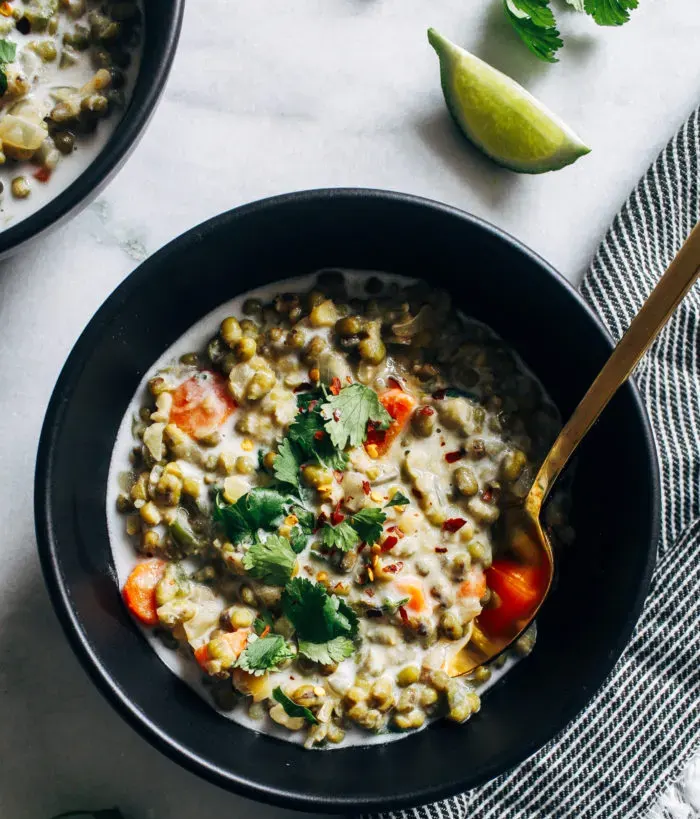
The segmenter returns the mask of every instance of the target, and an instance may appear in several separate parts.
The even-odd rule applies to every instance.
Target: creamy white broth
[[[11,227],[36,212],[59,195],[81,175],[103,150],[122,118],[130,99],[140,67],[141,55],[140,44],[133,44],[127,49],[130,56],[130,65],[122,70],[125,81],[122,90],[124,107],[113,105],[110,115],[98,121],[96,129],[91,133],[77,133],[70,122],[65,128],[75,134],[75,144],[71,153],[55,155],[50,162],[50,177],[42,182],[35,176],[44,166],[39,159],[21,160],[8,156],[4,164],[0,166],[0,178],[3,188],[0,198],[0,230]],[[60,67],[63,34],[72,32],[76,25],[87,25],[86,15],[76,20],[62,12],[56,18],[58,25],[56,33],[40,32],[20,33],[11,19],[0,17],[0,38],[14,43],[17,48],[15,61],[5,67],[9,75],[19,73],[29,85],[28,93],[17,96],[9,93],[0,99],[0,122],[20,104],[26,102],[36,111],[37,118],[46,120],[58,102],[54,95],[59,88],[82,89],[94,77],[97,69],[91,49],[76,52],[76,63]],[[43,61],[30,44],[48,41],[54,43],[58,51],[53,61]],[[21,175],[29,182],[30,194],[25,198],[19,198],[12,193],[12,180]],[[99,2],[88,0],[87,11],[99,8]],[[25,7],[21,0],[14,0],[12,7],[21,10]]]
[[[107,500],[107,517],[118,582],[121,587],[140,558],[134,547],[134,541],[125,533],[124,516],[116,511],[115,498],[123,488],[123,474],[128,465],[129,453],[137,442],[133,435],[134,418],[148,399],[148,379],[169,367],[176,383],[187,379],[188,370],[177,363],[181,355],[204,349],[224,318],[231,315],[242,317],[242,304],[251,297],[267,302],[280,292],[303,292],[313,285],[314,275],[279,282],[247,293],[219,307],[196,324],[161,356],[143,379],[121,424],[111,459]],[[374,664],[383,664],[382,677],[387,667],[393,672],[412,663],[420,667],[426,653],[419,642],[388,645],[363,639],[361,649],[352,657],[343,661],[330,677],[317,673],[300,676],[294,666],[270,675],[274,685],[286,686],[290,679],[297,684],[309,682],[329,687],[340,696],[359,670],[372,676]],[[176,652],[169,648],[149,629],[143,628],[146,637],[165,664],[211,704],[211,696],[202,681],[202,673],[188,650]],[[433,458],[428,441],[413,440],[411,446],[411,456],[416,474],[440,487],[451,484],[450,466],[445,460]],[[249,717],[247,699],[230,711],[220,711],[225,716],[248,727],[294,742],[304,742],[305,736],[302,731],[287,731],[266,717],[260,720]],[[350,723],[340,747],[350,744],[368,744],[401,738],[405,733],[386,731],[373,734]],[[246,436],[233,429],[235,413],[225,425],[222,442],[207,451],[214,455],[225,450],[242,455],[241,442]],[[412,550],[419,550],[427,532],[424,527],[414,535],[406,534],[392,551],[392,559],[408,561],[412,558]],[[444,580],[445,572],[435,551],[424,554],[425,584],[432,588]],[[387,481],[380,479],[373,485],[373,492],[383,492],[382,486],[399,486],[407,496],[413,487],[401,477],[400,471],[387,464]],[[486,457],[472,464],[480,483],[496,479],[497,466],[493,459]],[[345,278],[352,296],[365,297],[364,286],[373,273],[359,272]],[[480,694],[500,679],[517,660],[510,655],[502,668],[492,670],[491,679],[474,686]],[[394,626],[361,620],[361,635],[366,639],[371,631],[384,628],[390,638],[396,636]],[[457,434],[445,428],[442,432],[445,453],[460,447]],[[497,452],[504,442],[498,435],[485,432],[483,436],[487,451]],[[414,281],[403,277],[381,274],[382,282],[406,286]],[[469,517],[463,506],[455,507],[445,500],[449,517]],[[402,514],[393,508],[387,509],[388,523],[412,514],[410,505]],[[183,475],[203,476],[204,472],[198,465],[188,463],[183,465]],[[482,530],[477,534],[490,548],[490,532]],[[219,598],[217,611],[223,611],[225,602]],[[456,532],[447,539],[457,542],[460,535]],[[428,716],[425,726],[435,717]],[[339,747],[329,743],[328,748]]]

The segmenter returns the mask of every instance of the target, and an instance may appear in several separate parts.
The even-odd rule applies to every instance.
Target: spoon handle
[[[694,283],[700,273],[700,223],[698,223],[674,258],[609,358],[553,444],[536,477],[525,503],[526,509],[536,517],[551,488],[579,444],[619,388],[628,378],[643,355]]]

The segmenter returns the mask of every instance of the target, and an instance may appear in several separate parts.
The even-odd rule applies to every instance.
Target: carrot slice
[[[152,626],[158,624],[156,596],[156,588],[164,574],[166,565],[164,561],[154,558],[140,563],[135,567],[127,579],[122,591],[123,598],[130,612],[143,624]]]
[[[250,629],[245,628],[243,629],[239,629],[233,632],[228,632],[222,635],[236,656],[237,657],[241,654],[245,647],[247,642]]]
[[[417,577],[405,577],[396,581],[396,585],[402,594],[409,597],[409,601],[405,605],[405,607],[415,612],[422,612],[426,607],[426,601],[424,589],[422,582]]]
[[[173,401],[170,417],[171,422],[195,439],[200,439],[213,432],[221,426],[236,408],[236,403],[228,391],[226,380],[216,372],[206,370],[198,373],[178,386],[172,393]]]
[[[206,670],[205,665],[209,660],[208,649],[208,645],[209,644],[205,643],[194,651],[194,656],[196,660],[202,669]]]
[[[545,566],[523,565],[510,560],[496,560],[486,572],[486,580],[489,588],[497,594],[500,605],[495,608],[484,609],[478,618],[479,625],[486,634],[498,635],[511,633],[516,630],[519,621],[527,620],[532,614],[546,591],[548,576]]]
[[[460,584],[458,593],[460,597],[475,597],[480,599],[486,591],[487,587],[486,577],[482,568],[478,565],[471,568],[465,580]]]
[[[394,441],[402,431],[409,419],[417,403],[413,397],[399,388],[392,388],[379,395],[380,401],[393,420],[392,424],[385,430],[370,428],[367,435],[365,446],[375,445],[379,456],[386,454]]]

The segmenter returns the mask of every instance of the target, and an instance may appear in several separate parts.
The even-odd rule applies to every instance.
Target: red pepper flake
[[[341,390],[341,382],[339,377],[333,377],[331,381],[330,387],[330,391],[335,397],[339,394]]]
[[[396,573],[400,572],[403,568],[403,562],[399,561],[399,562],[385,566],[383,568],[383,572]]]
[[[431,416],[435,414],[435,410],[432,407],[428,406],[424,406],[419,410],[419,414],[422,416]]]
[[[316,400],[312,400],[309,404],[307,409],[307,413],[313,411],[319,402]]]
[[[336,481],[340,484],[343,482],[344,477],[344,473],[340,470],[334,470],[334,476]]]
[[[52,172],[50,169],[42,167],[36,171],[33,175],[35,179],[42,183],[47,183],[51,177]]]
[[[435,547],[434,551],[437,553],[442,554],[447,552],[448,551],[447,547]]]
[[[325,437],[325,432],[321,430],[319,430],[314,433],[314,438],[317,440],[321,440]]]
[[[265,638],[270,631],[270,627],[268,624],[264,629],[260,636],[260,640],[261,639]]]
[[[398,611],[402,620],[404,624],[408,625],[409,621],[409,619],[408,615],[404,606],[399,606]]]
[[[336,409],[333,413],[333,419],[335,422],[339,422],[340,420],[340,412],[337,410]]]
[[[438,400],[443,400],[446,396],[446,391],[445,389],[441,389],[436,391],[432,394],[433,399]]]
[[[389,535],[391,536],[386,537],[383,542],[381,546],[381,551],[384,552],[390,551],[398,542],[398,537],[393,535]]]
[[[466,453],[465,449],[459,449],[461,450],[446,453],[444,457],[448,463],[453,463],[465,457]]]
[[[346,376],[346,380],[348,384],[352,384],[353,382],[352,378],[350,376]]]
[[[386,531],[395,534],[399,539],[403,539],[405,536],[404,532],[396,525],[391,525],[393,526],[387,527]]]
[[[372,588],[367,588],[366,591],[367,596],[372,597],[376,594]]]
[[[452,533],[456,532],[464,526],[467,520],[460,518],[453,518],[447,520],[443,522],[442,527],[442,531],[452,532]]]
[[[309,391],[312,387],[311,383],[307,382],[303,382],[294,389],[295,394],[303,392]]]
[[[366,542],[361,542],[358,547],[357,550],[358,554],[361,553],[366,546],[367,545]]]
[[[317,518],[317,527],[316,531],[324,525],[327,520],[327,516],[326,515],[324,511],[320,512]]]
[[[369,482],[370,481],[364,480],[362,483],[362,488],[365,495],[369,495],[371,490],[371,486]]]
[[[342,500],[337,503],[335,508],[331,514],[331,523],[335,526],[341,523],[345,519],[345,515],[339,511]]]
[[[390,376],[387,380],[388,385],[393,388],[398,389],[402,389],[402,386],[400,382],[396,379]]]
[[[488,489],[484,489],[481,496],[483,501],[486,503],[491,503],[493,499],[493,492],[491,488],[486,488]]]

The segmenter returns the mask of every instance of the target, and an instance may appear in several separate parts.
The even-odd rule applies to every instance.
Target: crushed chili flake
[[[337,410],[336,409],[333,413],[333,419],[335,422],[339,422],[340,420],[340,412]]]
[[[434,551],[440,554],[445,553],[448,551],[447,547],[435,547]]]
[[[439,389],[432,394],[432,397],[436,400],[443,400],[446,396],[446,389]]]
[[[370,481],[364,480],[362,483],[362,488],[365,495],[369,495],[371,490],[371,486],[369,482]]]
[[[432,407],[428,406],[424,406],[419,410],[419,414],[423,416],[431,416],[435,414],[435,411]]]
[[[325,432],[321,430],[319,430],[314,433],[314,438],[317,440],[321,440],[325,437]]]
[[[467,452],[463,449],[459,449],[461,450],[446,453],[444,457],[448,463],[453,463],[457,461],[463,459]]]
[[[403,567],[403,562],[399,561],[399,562],[385,566],[383,567],[383,571],[391,573],[397,573],[401,571]]]
[[[466,520],[461,518],[452,518],[444,521],[442,525],[442,530],[445,531],[454,533],[460,529],[466,524]]]
[[[52,171],[47,168],[40,168],[33,174],[34,178],[40,182],[44,183],[48,182],[51,177]]]
[[[344,473],[340,470],[334,470],[334,475],[335,479],[339,484],[343,482],[344,477]]]
[[[260,640],[261,639],[265,638],[270,631],[270,627],[268,624],[264,629],[260,636]]]
[[[360,553],[361,553],[366,546],[367,545],[366,542],[361,542],[357,548],[358,555]]]
[[[402,620],[404,624],[408,624],[409,620],[408,615],[404,606],[399,606],[398,611]]]
[[[340,507],[342,500],[336,504],[336,506],[331,514],[331,523],[335,526],[341,523],[345,519],[345,515],[340,512]]]
[[[492,502],[493,498],[493,492],[491,488],[486,488],[488,489],[484,489],[481,496],[483,501],[486,503]]]
[[[381,551],[384,552],[390,551],[398,542],[398,537],[391,535],[386,537],[381,545]]]
[[[373,589],[371,588],[367,588],[366,591],[367,596],[372,597],[373,597],[375,593]]]
[[[327,520],[327,516],[325,512],[321,511],[318,516],[317,519],[317,527],[320,528]]]
[[[341,389],[341,382],[339,377],[333,377],[331,381],[330,388],[331,393],[336,396],[340,393]]]
[[[297,394],[301,392],[305,392],[310,390],[313,386],[308,382],[304,382],[294,388],[294,393]]]
[[[387,527],[386,531],[395,534],[399,539],[403,539],[405,536],[404,532],[396,525],[391,526]]]

